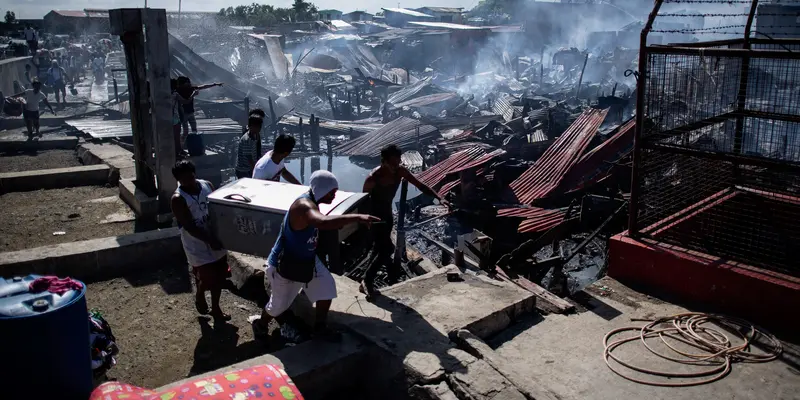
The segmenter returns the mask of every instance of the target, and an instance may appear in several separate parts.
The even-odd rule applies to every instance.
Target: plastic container
[[[203,137],[201,134],[192,133],[186,136],[185,145],[186,149],[190,156],[201,156],[205,154],[205,150],[204,146]]]
[[[30,275],[23,278],[0,279],[0,358],[3,364],[0,385],[3,389],[0,398],[15,399],[29,398],[54,399],[88,399],[93,387],[91,364],[88,314],[85,297],[86,285],[80,290],[71,290],[60,296],[49,292],[30,293],[29,284],[41,276]]]

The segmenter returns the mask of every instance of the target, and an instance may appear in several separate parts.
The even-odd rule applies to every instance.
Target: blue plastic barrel
[[[40,398],[88,399],[93,387],[91,364],[88,312],[85,297],[86,287],[59,295],[48,292],[31,293],[28,285],[40,276],[30,275],[24,278],[0,279],[0,361],[3,365],[0,375],[1,398],[7,399]]]

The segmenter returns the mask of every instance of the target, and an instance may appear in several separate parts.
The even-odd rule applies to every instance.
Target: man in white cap
[[[254,321],[255,334],[265,334],[268,330],[269,321],[274,318],[281,326],[282,336],[295,336],[286,323],[286,312],[300,291],[304,291],[311,302],[315,303],[316,315],[314,333],[325,333],[328,312],[332,301],[336,296],[335,280],[316,254],[318,230],[337,230],[349,224],[358,223],[370,224],[381,220],[370,215],[354,214],[328,216],[319,212],[319,204],[331,204],[338,189],[338,182],[335,176],[327,171],[322,170],[312,173],[310,180],[311,190],[294,201],[284,219],[279,236],[266,263],[265,283],[270,285],[270,300],[262,312],[261,319]]]

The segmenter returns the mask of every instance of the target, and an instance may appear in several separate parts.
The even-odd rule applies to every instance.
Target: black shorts
[[[38,50],[38,41],[34,40],[32,41],[27,41],[27,43],[31,51],[34,53]]]
[[[54,89],[59,90],[64,90],[66,87],[66,85],[63,79],[58,79],[60,80],[56,80],[53,84]]]
[[[40,117],[40,115],[39,111],[35,111],[23,110],[23,118],[26,120],[38,121]]]
[[[214,262],[192,268],[194,277],[199,288],[201,285],[208,289],[222,288],[224,285],[227,278],[228,270],[227,255]]]

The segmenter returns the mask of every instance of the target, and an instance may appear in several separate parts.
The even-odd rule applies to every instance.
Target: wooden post
[[[589,55],[589,53],[587,52],[583,65],[579,79],[577,87],[576,95],[576,99],[578,99],[580,94],[580,90],[584,73],[588,61]]]
[[[357,116],[359,116],[360,118],[361,110],[360,98],[361,96],[361,90],[359,87],[356,91],[356,98],[357,112]]]
[[[450,264],[451,262],[451,257],[450,253],[443,249],[442,248],[441,258],[441,262],[443,266],[446,266]]]
[[[301,184],[304,184],[305,168],[305,157],[301,157],[300,160],[300,177],[299,177]]]
[[[312,121],[311,126],[311,141],[312,151],[316,152],[320,152],[320,139],[318,129],[319,123],[319,119],[317,116],[316,119],[312,113],[311,118]]]
[[[244,111],[245,115],[244,116],[246,122],[249,118],[250,108],[250,101],[249,96],[246,96],[244,99]]]
[[[331,109],[334,118],[338,118],[338,114],[333,98],[329,95],[331,94],[327,94],[328,99]]]
[[[299,148],[301,151],[304,150],[304,146],[303,127],[303,119],[301,116],[299,119],[298,129],[299,137]]]
[[[395,268],[399,268],[401,264],[401,257],[405,252],[406,247],[404,223],[405,215],[407,207],[408,181],[404,179],[401,184],[401,190],[398,214],[398,219],[396,241],[394,260],[393,260]]]
[[[152,167],[152,155],[153,135],[152,126],[149,122],[150,110],[150,104],[147,95],[147,82],[144,36],[142,32],[142,17],[139,9],[118,9],[109,11],[109,17],[112,34],[119,35],[123,42],[128,80],[129,102],[134,148],[134,162],[136,174],[136,187],[141,190],[149,196],[155,196],[157,192]]]
[[[519,80],[519,55],[515,56],[514,69],[515,67],[515,76],[516,80]]]
[[[417,125],[415,130],[416,132],[416,148],[419,153],[420,151],[420,129],[419,125]],[[421,156],[421,153],[420,154]]]
[[[543,83],[543,64],[540,64],[540,85],[544,84]]]
[[[271,96],[268,97],[269,104],[271,123],[271,127],[273,134],[273,140],[277,138],[277,125],[276,116],[274,110],[273,102]]]
[[[112,73],[112,77],[114,92],[116,103],[120,103],[119,102],[118,86],[116,78],[113,75],[113,71]]]
[[[330,138],[326,138],[327,154],[327,170],[332,173],[333,157],[333,147]]]
[[[453,263],[459,268],[462,269],[464,268],[465,260],[463,251],[459,249],[455,249],[454,252],[454,259]]]
[[[147,79],[149,84],[150,102],[152,106],[151,119],[152,129],[155,139],[155,170],[158,183],[159,214],[169,213],[171,197],[177,188],[177,183],[172,174],[172,169],[176,161],[176,151],[171,119],[170,66],[169,48],[167,28],[166,13],[164,9],[146,9],[142,11],[145,28],[147,71]]]
[[[321,169],[321,161],[319,156],[312,156],[311,159],[311,173],[312,173]]]

